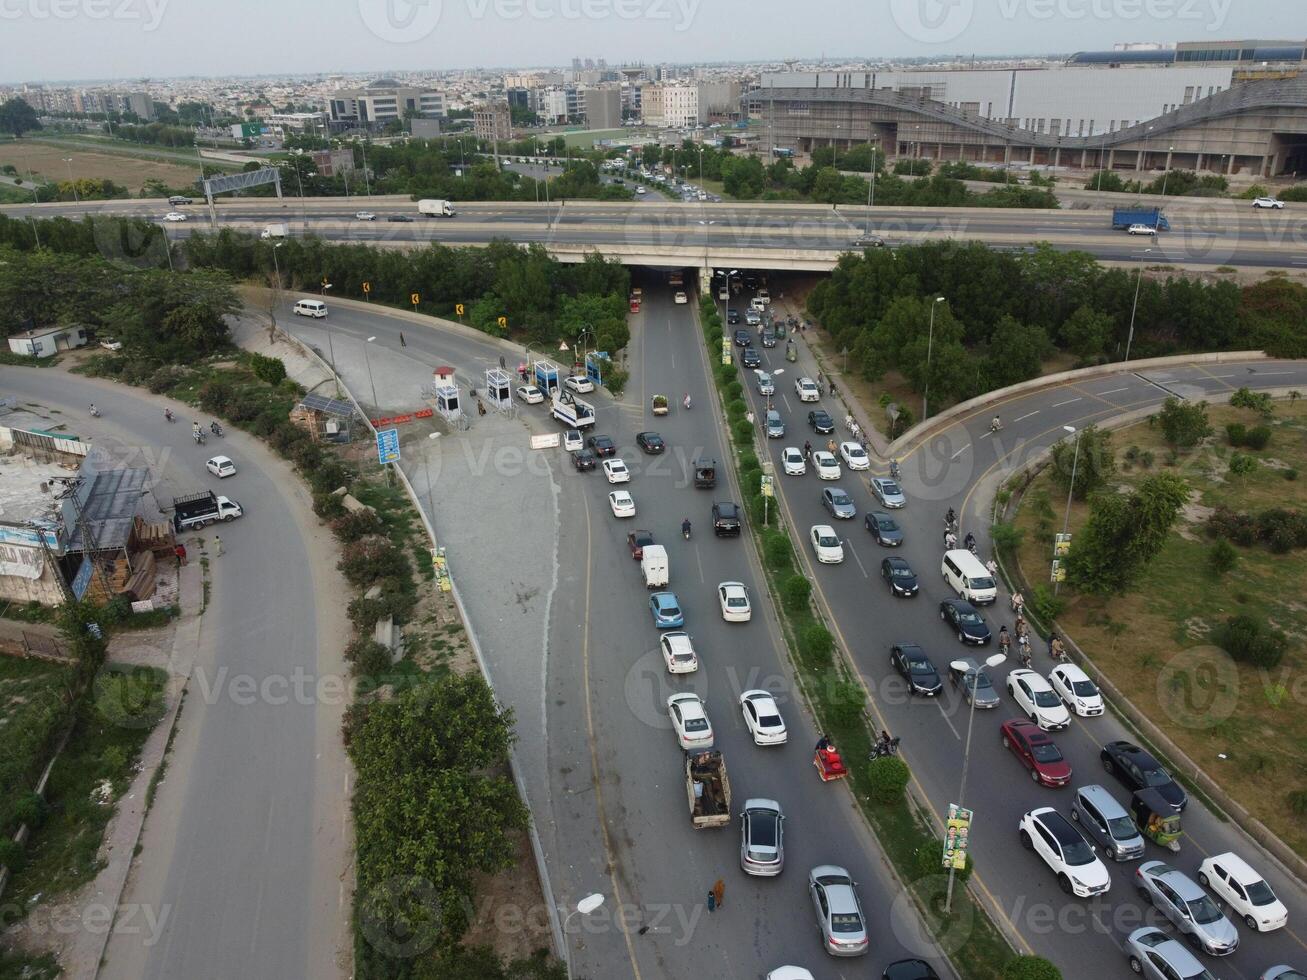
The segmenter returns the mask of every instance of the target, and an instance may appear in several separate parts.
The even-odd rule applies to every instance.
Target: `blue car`
[[[660,629],[669,628],[678,628],[684,626],[684,617],[678,600],[674,593],[665,591],[653,593],[650,598],[650,606],[655,626]]]

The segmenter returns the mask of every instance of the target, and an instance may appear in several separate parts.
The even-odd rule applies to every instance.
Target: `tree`
[[[1145,479],[1134,493],[1124,495],[1108,492],[1098,494],[1093,498],[1090,517],[1084,528],[1077,534],[1068,557],[1068,580],[1079,590],[1098,595],[1120,594],[1127,590],[1161,549],[1188,495],[1188,486],[1177,476],[1163,474]]]
[[[1041,327],[1022,324],[1010,315],[1005,315],[999,322],[990,340],[984,366],[984,373],[988,386],[991,390],[1003,388],[1039,376],[1043,358],[1049,353],[1051,346],[1047,335]]]
[[[1174,397],[1168,397],[1164,403],[1159,418],[1164,437],[1168,443],[1177,448],[1191,448],[1211,434],[1212,428],[1208,420],[1206,402],[1187,402]]]
[[[1071,490],[1075,499],[1086,500],[1095,493],[1105,488],[1117,471],[1109,433],[1091,425],[1078,432],[1078,460],[1075,436],[1062,439],[1052,447],[1051,452],[1054,479],[1064,491]],[[1071,488],[1071,478],[1074,467],[1075,483]]]
[[[1087,305],[1081,305],[1062,323],[1059,333],[1063,345],[1083,360],[1105,354],[1112,333],[1113,326],[1110,316]]]
[[[723,163],[722,170],[724,191],[729,195],[741,199],[754,199],[762,193],[765,180],[763,166],[757,157],[733,157]]]
[[[26,132],[42,128],[34,108],[22,99],[14,98],[0,104],[0,132],[10,133],[17,137],[21,137]]]
[[[1056,966],[1048,960],[1041,957],[1030,955],[1016,956],[1004,966],[1000,980],[1062,980],[1062,975]]]

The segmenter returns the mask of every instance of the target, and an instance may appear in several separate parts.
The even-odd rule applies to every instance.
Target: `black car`
[[[1100,756],[1104,768],[1132,791],[1148,788],[1156,789],[1166,802],[1178,812],[1183,811],[1188,803],[1186,791],[1173,779],[1160,762],[1144,749],[1126,740],[1116,740],[1106,744],[1101,751]]]
[[[911,693],[932,696],[938,695],[943,687],[941,678],[933,664],[920,647],[914,644],[905,643],[892,646],[890,655],[891,665],[908,683]]]
[[[575,469],[579,471],[594,470],[597,464],[596,455],[589,449],[584,448],[572,454],[572,459]]]
[[[743,367],[748,368],[756,368],[761,366],[762,362],[760,351],[752,347],[744,348],[741,360]]]
[[[881,565],[881,575],[893,595],[910,596],[916,594],[919,586],[916,576],[905,559],[899,557],[883,558]]]
[[[738,309],[727,309],[727,325],[735,325],[741,323],[741,315]]]
[[[416,221],[413,217],[403,214],[394,214],[387,217],[387,222],[410,223]]]
[[[741,531],[741,516],[739,507],[734,502],[715,502],[712,506],[712,519],[715,536],[738,536]]]
[[[587,444],[594,452],[598,457],[607,457],[616,455],[616,447],[611,437],[604,435],[593,435],[588,438]]]
[[[741,328],[734,331],[733,338],[735,346],[746,348],[750,346],[752,342],[751,334],[747,329]]]
[[[665,444],[662,438],[658,433],[650,431],[646,431],[637,434],[636,438],[636,442],[640,449],[647,454],[659,454],[664,452],[665,448]]]
[[[981,645],[988,643],[991,637],[990,629],[981,616],[970,603],[960,599],[947,599],[940,603],[940,618],[954,629],[960,642]]]
[[[819,434],[828,434],[834,432],[834,422],[830,415],[824,410],[818,409],[809,412],[807,417],[809,425]]]
[[[882,980],[939,980],[937,973],[928,962],[917,959],[906,959],[892,963],[886,967],[882,975]]]
[[[891,547],[897,547],[903,543],[903,532],[890,515],[876,510],[865,514],[864,523],[865,527],[875,538],[880,546]]]

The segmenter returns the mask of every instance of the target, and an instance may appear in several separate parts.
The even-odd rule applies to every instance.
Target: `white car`
[[[586,375],[575,375],[567,378],[564,383],[565,387],[577,393],[589,393],[594,391],[595,387],[593,382]]]
[[[1253,200],[1252,207],[1260,209],[1284,209],[1285,203],[1273,197],[1259,197]]]
[[[107,337],[99,342],[99,346],[103,349],[115,352],[120,351],[124,348],[122,342],[112,338]]]
[[[233,461],[228,457],[220,455],[207,460],[206,465],[207,470],[214,475],[220,478],[225,478],[236,474],[236,468]]]
[[[786,447],[780,452],[783,465],[783,470],[786,475],[804,475],[806,471],[806,463],[802,451],[796,447]]]
[[[714,742],[713,731],[702,701],[698,695],[693,693],[678,693],[667,698],[667,709],[680,747],[687,751],[698,751],[712,749]]]
[[[517,397],[527,404],[541,404],[544,400],[544,394],[540,389],[533,385],[523,385],[516,388]]]
[[[839,462],[833,454],[824,450],[812,452],[812,460],[817,477],[822,480],[839,480],[842,472]]]
[[[366,211],[360,211],[355,213],[354,219],[364,221],[376,221],[376,216],[374,213]]]
[[[682,631],[673,631],[660,634],[660,646],[667,669],[672,674],[690,673],[698,670],[698,659],[691,640],[688,634]]]
[[[185,222],[189,217],[185,214],[180,212],[173,211],[166,214],[165,213],[164,220],[171,222]]]
[[[1008,692],[1025,715],[1042,729],[1046,731],[1064,730],[1069,726],[1070,714],[1061,699],[1043,676],[1030,669],[1020,668],[1008,672],[1006,684]]]
[[[644,195],[647,193],[646,189],[642,186],[637,186],[635,192],[638,195]]]
[[[622,518],[634,517],[636,513],[636,508],[634,500],[630,493],[625,490],[618,490],[609,493],[608,497],[611,509],[615,517]]]
[[[1026,813],[1018,825],[1021,843],[1026,849],[1034,850],[1055,874],[1063,891],[1080,897],[1090,897],[1108,892],[1111,882],[1109,872],[1092,847],[1081,835],[1075,826],[1052,807],[1041,807]]]
[[[775,387],[772,377],[769,373],[759,370],[755,372],[757,390],[760,395],[766,396],[775,394]]]
[[[810,528],[810,540],[817,560],[822,563],[842,563],[844,559],[844,553],[842,543],[832,527],[828,525],[815,525]]]
[[[801,377],[795,380],[795,391],[800,402],[815,402],[819,400],[820,396],[820,392],[817,385],[811,378],[805,377]]]
[[[868,470],[870,466],[869,456],[858,442],[847,441],[840,444],[839,452],[845,464],[849,466],[851,470],[857,471]]]
[[[683,291],[677,291],[674,295],[674,302],[679,305],[688,303],[688,299],[687,294]]]
[[[1227,903],[1230,911],[1241,918],[1252,931],[1265,932],[1285,927],[1287,920],[1287,908],[1277,897],[1263,877],[1232,851],[1206,858],[1202,863],[1197,877],[1200,885],[1210,890]]]
[[[1157,230],[1154,226],[1140,223],[1130,224],[1127,230],[1128,235],[1134,236],[1137,235],[1144,235],[1151,236],[1156,234]]]
[[[603,469],[609,484],[626,483],[630,481],[630,472],[623,460],[619,458],[614,457],[603,460]]]
[[[582,434],[578,429],[568,429],[563,434],[562,441],[564,450],[569,453],[578,451],[582,449],[584,445]]]
[[[788,737],[786,727],[773,696],[765,690],[756,689],[746,691],[741,694],[739,701],[746,726],[757,745],[771,745],[784,744]]]
[[[1095,684],[1081,668],[1075,664],[1065,663],[1056,666],[1050,673],[1049,680],[1052,687],[1066,706],[1077,715],[1084,717],[1098,716],[1104,714],[1104,703],[1101,693]]]
[[[719,584],[719,600],[723,619],[728,622],[748,622],[751,618],[751,606],[746,587],[741,582],[724,582]]]

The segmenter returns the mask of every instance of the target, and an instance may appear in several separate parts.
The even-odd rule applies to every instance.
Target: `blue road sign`
[[[386,430],[381,430],[376,433],[377,450],[380,464],[397,463],[400,459],[400,447],[398,429],[393,428]]]

